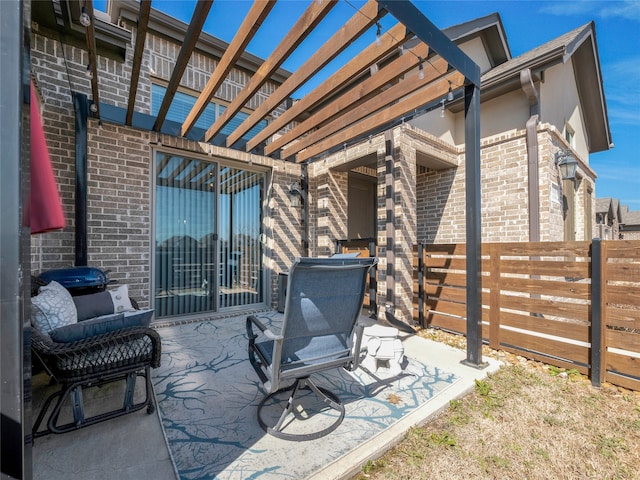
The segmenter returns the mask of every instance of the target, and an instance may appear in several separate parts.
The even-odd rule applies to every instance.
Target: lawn
[[[365,464],[357,479],[523,479],[640,479],[640,392],[633,392],[606,384],[599,388],[592,387],[589,380],[575,371],[568,371],[484,347],[484,353],[506,363],[500,371],[484,380],[476,382],[475,391],[458,400],[453,401],[444,413],[420,427],[412,429],[401,442],[381,457]],[[464,349],[464,338],[432,330],[422,330],[421,335]]]

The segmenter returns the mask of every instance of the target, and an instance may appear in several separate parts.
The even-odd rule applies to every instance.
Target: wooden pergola
[[[439,103],[452,89],[457,90],[466,85],[479,85],[480,69],[409,1],[383,1],[369,0],[298,68],[257,108],[229,134],[221,137],[221,132],[283,64],[338,3],[338,0],[310,1],[308,7],[231,103],[198,140],[302,163],[312,161],[328,151],[385,130],[402,120],[407,121]],[[187,137],[217,91],[245,52],[248,45],[260,28],[266,28],[265,23],[276,2],[255,0],[181,127],[179,136]],[[168,112],[213,4],[213,0],[199,0],[196,5],[152,129],[161,132]],[[376,26],[379,33],[376,41],[351,58],[317,87],[295,103],[247,142],[240,142],[243,136],[266,118],[294,93],[359,37]],[[132,125],[144,46],[151,13],[152,1],[141,1],[139,10],[125,124]],[[93,77],[91,82],[92,102],[99,108],[92,115],[100,119],[100,95],[94,25],[93,21],[86,29],[86,37]],[[379,20],[390,13],[398,22],[385,32],[381,30]],[[83,2],[90,16],[94,17],[92,0]],[[291,127],[284,135],[272,140],[272,136],[287,127]]]
[[[329,152],[382,132],[440,105],[451,88],[464,90],[466,193],[467,282],[467,364],[482,367],[480,251],[480,71],[478,66],[455,45],[408,0],[369,0],[272,93],[269,97],[226,137],[221,139],[220,132],[284,63],[336,4],[337,0],[310,1],[306,10],[227,108],[205,132],[203,141],[221,141],[221,145],[301,163],[309,163]],[[27,183],[23,183],[29,172],[28,131],[21,120],[29,89],[29,50],[31,2],[0,2],[0,27],[3,49],[3,66],[0,76],[0,104],[3,114],[0,132],[3,155],[0,170],[3,179],[0,200],[3,216],[2,268],[0,282],[1,317],[0,336],[2,358],[1,383],[16,385],[16,392],[3,390],[1,406],[3,417],[23,418],[24,399],[22,366],[28,363],[28,340],[24,331],[28,297],[30,250],[28,230],[22,226],[21,212],[28,195]],[[196,121],[233,67],[238,63],[251,39],[266,21],[275,1],[256,0],[180,128],[180,136],[189,135]],[[398,23],[381,34],[377,40],[354,56],[301,100],[292,104],[285,112],[247,142],[239,142],[242,137],[341,52],[355,39],[371,28],[379,28],[379,20],[385,15],[392,15]],[[199,0],[196,5],[160,108],[151,130],[161,132],[168,111],[211,8],[214,0]],[[151,11],[151,1],[140,0],[128,103],[123,123],[133,125],[143,52]],[[94,117],[101,118],[100,81],[97,65],[96,34],[93,20],[86,29],[86,40],[93,76],[91,82],[92,102],[95,106]],[[3,427],[1,445],[22,445],[23,470],[15,478],[25,478],[30,454],[22,436],[22,428],[5,432]],[[79,12],[81,5],[94,20],[93,0],[65,0]],[[270,137],[287,125],[292,128],[275,141]]]

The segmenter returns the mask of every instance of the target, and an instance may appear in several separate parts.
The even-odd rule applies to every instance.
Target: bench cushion
[[[78,341],[94,336],[125,328],[140,326],[148,326],[154,310],[139,310],[130,312],[113,314],[82,321],[55,329],[50,334],[52,340],[56,342],[63,343]]]

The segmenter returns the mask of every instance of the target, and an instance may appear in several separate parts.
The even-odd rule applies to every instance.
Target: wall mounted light
[[[441,105],[440,118],[444,118],[445,116],[445,99],[441,100]]]
[[[91,63],[90,62],[87,66],[85,73],[85,76],[90,79],[94,78],[93,77],[93,72]]]
[[[80,24],[85,27],[89,27],[91,24],[91,18],[89,15],[88,10],[86,6],[82,6],[81,11],[81,13],[79,19]]]
[[[563,180],[575,180],[578,163],[574,156],[568,151],[560,151],[555,153],[555,164],[560,170],[561,176]]]
[[[304,194],[300,187],[299,183],[295,182],[289,186],[288,195],[292,207],[298,207],[304,204]]]
[[[424,72],[423,61],[422,57],[419,57],[419,59],[418,76],[420,80],[424,79]]]

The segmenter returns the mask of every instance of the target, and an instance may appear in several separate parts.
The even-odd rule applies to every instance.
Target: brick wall
[[[88,264],[110,271],[110,278],[130,285],[132,295],[139,299],[142,307],[148,306],[150,301],[151,219],[151,172],[152,152],[159,138],[163,148],[175,148],[198,155],[207,155],[244,164],[266,167],[271,173],[266,192],[265,227],[265,269],[269,272],[271,287],[271,303],[275,305],[277,298],[277,273],[287,270],[293,258],[301,255],[301,211],[291,210],[287,193],[289,185],[300,178],[300,166],[267,158],[169,136],[146,132],[133,128],[90,119],[88,126]],[[34,33],[32,41],[32,71],[42,95],[44,127],[68,225],[64,230],[37,235],[32,240],[32,272],[37,273],[49,269],[73,266],[75,259],[75,145],[74,114],[71,90],[91,97],[90,82],[85,76],[88,55],[82,48],[64,45],[64,55],[60,41]],[[99,57],[98,66],[101,101],[120,107],[127,107],[130,64]],[[204,73],[211,65],[211,61],[196,53],[183,79],[189,88],[200,88]],[[135,109],[150,114],[151,70],[143,67]],[[168,78],[168,67],[161,61],[163,57],[152,49],[145,51],[143,65],[155,66],[156,76]],[[159,52],[178,54],[174,44],[159,42]],[[230,80],[239,84],[248,78],[245,72],[235,71]],[[251,101],[259,101],[275,87],[267,84]],[[155,46],[158,38],[148,37],[148,42]],[[133,47],[127,49],[127,59],[131,59]]]
[[[482,139],[481,144],[481,192],[482,240],[486,242],[515,241],[529,241],[528,183],[528,161],[525,129]],[[459,167],[450,169],[438,170],[419,168],[416,179],[418,223],[417,241],[425,243],[462,243],[466,241],[465,230],[465,161],[464,152],[459,152]],[[562,185],[553,159],[556,151],[567,148],[565,143],[549,125],[542,125],[538,127],[539,164],[540,226],[542,241],[560,241],[564,239],[562,204]],[[576,206],[576,225],[577,239],[584,239],[585,221],[584,217],[586,189],[593,188],[593,179],[590,171],[585,170],[583,179],[575,192]]]
[[[541,161],[540,173],[541,223],[541,241],[565,241],[564,230],[564,214],[563,195],[573,195],[575,202],[575,240],[589,240],[585,227],[585,212],[591,211],[591,224],[595,225],[595,174],[586,164],[582,163],[579,169],[580,177],[573,192],[567,190],[567,185],[563,185],[559,170],[555,164],[555,153],[561,150],[567,151],[569,147],[560,133],[552,126],[548,124],[541,124],[538,129],[539,157]],[[591,209],[585,208],[585,201],[591,201]],[[591,195],[587,197],[587,190],[591,190]]]
[[[149,65],[141,70],[141,83],[149,83],[155,78],[169,82],[181,45],[162,37],[152,34],[147,36],[143,61],[143,66]],[[196,49],[191,56],[186,69],[179,85],[190,89],[197,93],[203,90],[219,60],[209,56]],[[223,83],[215,94],[216,98],[221,99],[226,102],[231,102],[248,82],[251,77],[251,73],[237,68],[233,68]],[[246,104],[246,108],[255,109],[278,87],[273,82],[266,82],[259,90]],[[284,112],[284,104],[275,109],[274,117]]]

